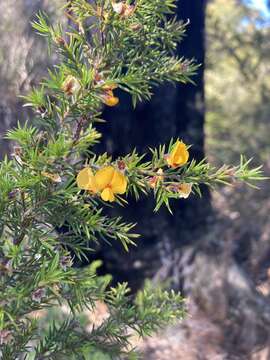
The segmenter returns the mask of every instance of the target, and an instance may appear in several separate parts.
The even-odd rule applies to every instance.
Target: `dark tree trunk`
[[[103,143],[100,148],[101,151],[107,151],[115,157],[127,153],[136,147],[139,152],[146,152],[148,147],[157,146],[161,143],[168,143],[172,137],[178,137],[192,145],[192,157],[199,159],[204,158],[204,60],[205,52],[204,43],[205,21],[205,0],[195,1],[181,0],[178,11],[179,18],[186,20],[190,19],[186,38],[180,45],[178,51],[179,55],[190,59],[194,57],[201,66],[197,75],[193,78],[197,85],[164,86],[156,90],[151,102],[140,104],[134,112],[130,100],[126,94],[119,94],[121,101],[117,108],[105,109],[104,117],[108,122],[102,126],[103,138]],[[152,277],[166,258],[171,256],[175,247],[181,247],[197,238],[196,235],[205,225],[211,209],[210,204],[209,193],[205,190],[203,200],[194,197],[184,201],[178,201],[173,204],[174,217],[164,208],[157,214],[153,214],[153,202],[148,198],[143,198],[137,203],[129,198],[129,205],[122,211],[116,211],[131,221],[136,221],[138,225],[136,230],[142,235],[138,248],[127,254],[121,249],[102,247],[98,256],[104,259],[105,270],[113,273],[115,281],[127,280],[134,289],[138,288],[145,277]]]

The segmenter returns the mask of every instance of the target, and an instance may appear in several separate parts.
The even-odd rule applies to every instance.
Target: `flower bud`
[[[187,199],[191,193],[192,191],[192,184],[190,183],[183,183],[179,185],[179,192],[178,190],[180,197],[181,198]]]
[[[153,177],[151,177],[148,182],[150,187],[154,189],[155,188],[156,188],[157,181],[157,177],[155,176]]]
[[[124,161],[122,160],[118,160],[117,165],[117,166],[120,171],[124,171],[126,169],[126,165]]]
[[[79,83],[78,79],[71,75],[68,75],[66,79],[65,80],[62,85],[62,89],[66,95],[71,96],[78,93],[81,88],[80,81]]]
[[[60,46],[65,46],[66,45],[66,41],[61,36],[57,36],[55,39],[56,44]]]
[[[159,170],[158,168],[157,175],[152,177],[151,179],[150,177],[149,183],[150,187],[154,189],[157,186],[158,182],[163,181],[164,177],[163,174],[163,170],[160,168]]]

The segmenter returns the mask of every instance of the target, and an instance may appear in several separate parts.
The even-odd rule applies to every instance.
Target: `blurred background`
[[[126,219],[139,222],[137,230],[142,236],[137,248],[126,254],[122,248],[99,245],[96,256],[103,260],[102,273],[112,273],[115,281],[129,281],[133,292],[141,287],[146,277],[155,282],[169,281],[169,286],[184,293],[189,303],[189,315],[186,321],[138,344],[145,360],[227,360],[239,359],[265,360],[270,359],[270,195],[269,182],[261,183],[259,191],[241,184],[209,192],[203,188],[203,199],[194,198],[173,204],[174,218],[165,209],[153,215],[153,202],[143,199],[137,204],[130,199],[130,205],[123,213]],[[219,166],[225,163],[238,164],[241,153],[253,158],[253,165],[263,164],[265,175],[270,174],[270,3],[265,0],[179,0],[177,12],[180,19],[190,20],[186,36],[178,48],[178,55],[196,59],[202,65],[194,80],[197,85],[177,86],[164,86],[156,90],[151,103],[140,104],[134,113],[128,95],[120,94],[120,107],[104,110],[104,118],[109,122],[99,127],[104,135],[102,144],[97,147],[97,151],[108,151],[116,156],[129,151],[136,146],[138,150],[143,151],[178,136],[188,143],[193,144],[191,155],[198,159],[207,157],[210,162]],[[48,56],[45,42],[33,33],[29,24],[35,13],[41,9],[45,10],[54,22],[60,15],[61,0],[1,0],[0,8],[0,157],[11,151],[10,146],[4,139],[5,131],[20,121],[31,120],[32,114],[22,108],[22,103],[18,95],[26,92],[41,79],[56,59]]]

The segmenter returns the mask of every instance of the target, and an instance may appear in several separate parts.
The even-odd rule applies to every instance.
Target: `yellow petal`
[[[111,188],[107,187],[102,191],[101,196],[102,200],[112,202],[115,200],[115,197],[113,192]]]
[[[174,162],[173,164],[173,160],[170,154],[167,158],[167,162],[169,166],[173,166]]]
[[[178,142],[176,147],[175,156],[176,163],[178,164],[185,165],[183,164],[187,163],[189,157],[189,153],[187,149],[187,146],[182,142]]]
[[[87,190],[91,192],[96,193],[98,192],[98,190],[94,176],[92,176],[89,181],[88,189]]]
[[[80,189],[85,190],[89,190],[94,192],[95,193],[97,192],[97,188],[92,170],[88,167],[86,167],[78,173],[76,181],[77,181],[77,185]]]
[[[97,172],[95,176],[95,180],[98,190],[101,191],[103,190],[110,185],[111,182],[114,174],[114,168],[111,166],[107,166],[97,171]]]
[[[106,95],[104,95],[103,100],[104,103],[108,106],[112,107],[116,106],[119,102],[119,98],[114,96]]]
[[[180,184],[179,189],[180,197],[182,198],[186,198],[184,199],[188,198],[192,190],[192,184],[188,183],[182,183],[184,184]]]
[[[189,153],[187,147],[183,142],[177,141],[170,155],[168,156],[167,161],[170,166],[175,167],[185,165],[188,161],[189,157]]]
[[[110,184],[113,192],[117,194],[123,194],[126,192],[127,184],[127,180],[125,176],[120,172],[116,170],[114,170],[114,174]]]

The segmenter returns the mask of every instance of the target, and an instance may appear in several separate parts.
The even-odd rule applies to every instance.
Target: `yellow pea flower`
[[[189,157],[189,153],[187,147],[183,142],[178,140],[174,146],[174,147],[170,154],[168,155],[167,160],[168,165],[174,168],[185,165],[188,161]]]
[[[179,185],[179,191],[180,197],[185,199],[188,198],[191,193],[192,189],[192,184],[188,183],[184,183]]]
[[[101,193],[101,198],[105,201],[113,202],[115,199],[115,194],[123,194],[126,192],[127,184],[127,179],[122,173],[111,166],[106,166],[98,171],[95,176],[95,180],[96,182],[97,188]]]
[[[97,193],[98,191],[94,175],[92,171],[89,167],[86,167],[78,173],[76,181],[77,181],[77,185],[80,189],[85,190],[92,191],[90,192]]]
[[[78,187],[83,190],[87,190],[94,193],[101,192],[101,198],[105,201],[113,202],[115,199],[115,194],[123,194],[126,192],[127,184],[127,179],[122,173],[111,166],[107,166],[97,171],[98,172],[94,175],[92,171],[89,167],[85,168],[79,172],[76,179]]]

